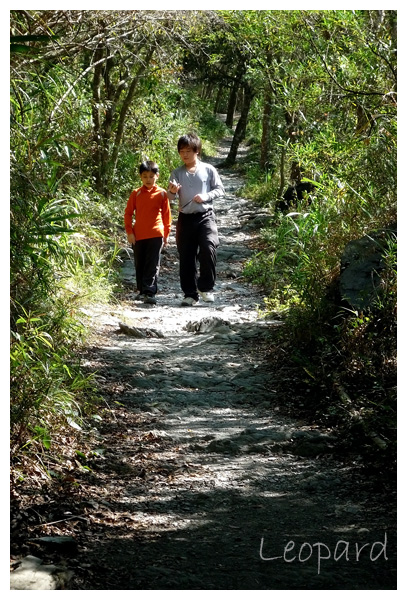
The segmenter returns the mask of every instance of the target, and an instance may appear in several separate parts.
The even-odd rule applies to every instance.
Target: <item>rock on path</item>
[[[335,437],[329,432],[282,417],[277,408],[285,399],[276,397],[269,365],[252,349],[281,323],[262,319],[257,308],[262,306],[262,293],[241,279],[242,267],[250,252],[248,245],[260,223],[266,221],[269,215],[233,192],[243,184],[234,171],[221,171],[227,195],[215,204],[220,237],[216,303],[182,308],[174,237],[163,255],[157,306],[146,306],[134,298],[135,273],[129,250],[123,251],[122,278],[129,296],[108,314],[97,306],[89,311],[97,337],[90,367],[99,369],[100,381],[120,383],[120,394],[113,397],[123,406],[127,416],[110,437],[100,433],[100,471],[101,483],[89,492],[98,495],[97,510],[109,515],[109,526],[101,519],[100,534],[87,537],[80,559],[88,564],[84,574],[75,581],[79,589],[107,588],[128,589],[393,589],[395,585],[395,545],[394,524],[379,498],[370,496],[358,474],[335,457]],[[107,476],[104,465],[109,458],[116,460],[116,467]],[[224,157],[230,140],[226,140],[213,164]],[[126,527],[117,525],[126,514]],[[139,420],[133,426],[132,415]]]

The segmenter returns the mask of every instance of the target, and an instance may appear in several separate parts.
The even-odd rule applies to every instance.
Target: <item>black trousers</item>
[[[219,244],[218,231],[214,212],[211,210],[205,213],[185,214],[179,212],[176,231],[176,240],[180,261],[180,284],[185,296],[198,300],[198,290],[205,292],[211,291],[215,285],[216,275],[216,251]]]
[[[159,273],[161,253],[163,242],[163,237],[155,237],[136,241],[132,246],[133,250],[136,275],[137,288],[142,294],[153,295],[157,294],[157,282]]]

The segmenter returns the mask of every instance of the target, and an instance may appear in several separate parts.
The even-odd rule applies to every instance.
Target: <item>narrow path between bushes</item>
[[[48,523],[63,515],[73,515],[69,520],[37,529],[37,535],[70,535],[75,539],[76,551],[64,559],[72,574],[68,589],[125,589],[129,590],[194,589],[396,589],[394,506],[383,505],[380,490],[373,490],[360,471],[336,452],[338,441],[333,432],[286,416],[284,389],[290,390],[291,381],[278,381],[267,356],[269,332],[283,324],[259,317],[263,294],[242,279],[242,265],[249,255],[259,228],[268,218],[267,213],[234,193],[243,184],[235,171],[220,170],[227,196],[215,203],[221,244],[218,255],[218,278],[215,303],[182,308],[174,234],[170,245],[163,255],[157,306],[147,306],[135,300],[133,259],[124,248],[121,275],[126,289],[118,304],[109,311],[94,306],[86,310],[92,322],[93,340],[87,356],[87,368],[98,371],[98,381],[108,409],[94,431],[93,456],[85,462],[92,470],[47,514]],[[226,157],[231,139],[224,139],[213,162],[216,166]],[[55,563],[63,559],[54,554]]]

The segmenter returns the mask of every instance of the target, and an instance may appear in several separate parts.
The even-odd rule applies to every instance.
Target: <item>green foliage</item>
[[[283,290],[289,286],[318,319],[318,304],[336,272],[342,249],[349,240],[385,226],[396,220],[396,173],[394,87],[394,48],[392,12],[384,22],[376,12],[324,11],[293,11],[286,17],[276,13],[271,19],[280,19],[279,40],[286,54],[274,53],[271,62],[264,53],[258,56],[266,71],[276,77],[274,100],[283,109],[273,115],[290,117],[272,132],[276,142],[271,148],[285,148],[284,165],[285,182],[289,181],[291,163],[298,163],[304,180],[313,180],[316,188],[311,205],[306,200],[294,207],[289,215],[278,216],[270,230],[263,233],[264,249],[258,259],[265,269],[271,269],[275,275],[263,274],[263,281],[281,280]],[[277,157],[274,152],[270,157],[271,169],[262,174],[258,167],[250,165],[247,187],[241,192],[272,208],[278,200],[278,191],[281,183]],[[262,267],[250,263],[245,272],[258,280]],[[298,42],[292,51],[287,45],[294,29],[298,34]],[[377,53],[372,44],[379,44],[384,54]],[[259,133],[252,129],[258,145]],[[275,293],[279,293],[277,283]]]
[[[92,378],[82,372],[76,353],[86,335],[86,330],[82,322],[81,307],[90,304],[106,302],[110,300],[115,282],[115,263],[117,252],[114,237],[109,237],[90,224],[90,218],[85,200],[81,204],[81,212],[73,212],[76,222],[76,228],[60,226],[68,221],[66,207],[71,202],[67,199],[60,203],[53,201],[27,227],[28,231],[21,238],[18,252],[12,253],[12,290],[11,389],[12,409],[11,418],[13,447],[17,449],[25,445],[31,437],[31,431],[38,432],[40,427],[47,430],[59,421],[74,426],[80,415],[88,412],[88,398],[94,396],[94,385]],[[41,442],[42,437],[37,435],[36,440]],[[75,205],[79,210],[79,202],[75,200]]]
[[[33,440],[47,448],[51,443],[50,431],[62,426],[74,426],[80,416],[87,414],[89,401],[94,395],[94,384],[91,377],[83,373],[75,356],[87,332],[81,322],[80,307],[89,302],[106,302],[111,296],[114,283],[114,262],[117,251],[117,240],[100,231],[100,213],[97,227],[92,224],[92,219],[98,217],[96,209],[99,205],[87,197],[85,191],[80,195],[77,190],[62,187],[62,183],[48,178],[48,164],[45,160],[29,173],[13,161],[12,166],[10,239],[11,243],[11,361],[10,365],[11,385],[11,438],[13,451],[28,447]]]
[[[11,415],[12,441],[15,452],[30,439],[30,431],[37,434],[47,432],[55,417],[63,416],[65,421],[70,419],[80,411],[86,412],[86,405],[83,401],[81,410],[77,401],[79,392],[83,398],[93,394],[92,378],[83,376],[71,354],[73,348],[78,345],[84,332],[79,323],[70,317],[70,309],[61,302],[48,307],[48,312],[42,313],[36,312],[30,313],[20,306],[20,315],[15,320],[15,326],[12,331],[10,355],[11,389]],[[38,438],[46,441],[45,448],[51,444],[49,433]]]
[[[237,193],[242,197],[249,198],[255,201],[255,203],[268,208],[274,211],[278,189],[278,182],[275,175],[275,165],[270,162],[266,171],[260,168],[258,161],[258,149],[257,146],[255,152],[257,159],[255,160],[250,152],[242,168],[245,178],[245,184]]]
[[[166,187],[171,171],[181,163],[177,150],[177,142],[179,137],[188,131],[196,131],[202,139],[203,145],[203,153],[211,154],[214,149],[214,144],[226,131],[225,126],[217,119],[210,110],[207,102],[196,96],[195,90],[178,88],[176,92],[170,87],[161,81],[156,81],[151,87],[149,95],[141,102],[135,105],[129,116],[125,136],[120,152],[113,196],[120,202],[120,198],[127,198],[132,188],[140,185],[138,170],[139,164],[144,160],[153,160],[157,162],[160,168],[159,185]]]
[[[187,112],[182,108],[183,104],[181,99],[157,83],[151,94],[135,107],[129,117],[126,129],[126,135],[120,152],[117,173],[115,195],[120,191],[127,194],[129,182],[133,182],[131,187],[138,187],[140,183],[138,172],[139,164],[144,160],[153,160],[157,162],[160,168],[160,176],[158,184],[166,187],[171,171],[180,160],[176,149],[177,138],[184,132],[196,127],[195,122]]]
[[[375,303],[365,315],[339,308],[338,283],[340,257],[347,242],[396,223],[397,157],[396,151],[395,18],[394,11],[292,11],[279,30],[279,52],[274,51],[271,60],[259,53],[266,74],[273,78],[273,126],[270,130],[269,168],[266,172],[254,163],[260,152],[260,113],[258,104],[250,117],[256,121],[247,127],[252,141],[246,168],[247,184],[240,193],[274,210],[280,194],[291,182],[291,164],[300,165],[303,180],[313,180],[316,186],[310,205],[305,197],[286,214],[276,212],[272,226],[261,231],[261,250],[245,265],[245,276],[266,288],[265,314],[285,319],[284,335],[292,348],[290,357],[296,367],[304,370],[312,398],[307,400],[309,410],[332,423],[339,423],[352,431],[351,439],[363,440],[367,448],[378,446],[384,460],[393,459],[395,446],[396,302],[396,240],[385,243],[386,270],[381,272],[382,285]],[[350,400],[344,404],[338,384],[346,390]],[[293,34],[297,40],[294,47],[291,42]]]

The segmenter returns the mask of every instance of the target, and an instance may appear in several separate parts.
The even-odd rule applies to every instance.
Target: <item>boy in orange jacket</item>
[[[167,245],[171,226],[171,215],[170,206],[166,191],[156,185],[159,175],[159,167],[154,161],[144,161],[139,168],[140,177],[143,184],[140,188],[133,190],[129,198],[124,214],[124,222],[128,241],[133,248],[137,287],[146,304],[156,304],[157,282],[159,272],[161,252],[162,248]],[[136,220],[133,224],[133,215]]]

